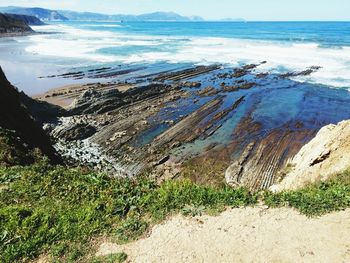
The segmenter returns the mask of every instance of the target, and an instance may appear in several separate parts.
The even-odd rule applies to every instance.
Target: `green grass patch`
[[[167,182],[159,186],[149,179],[141,178],[134,180],[110,178],[104,175],[84,170],[49,165],[43,162],[34,165],[22,167],[0,168],[0,248],[1,262],[13,262],[35,258],[42,253],[49,254],[52,258],[63,262],[86,261],[88,251],[94,251],[87,248],[91,238],[105,235],[114,238],[121,243],[136,239],[144,233],[152,223],[162,220],[171,213],[183,212],[185,214],[193,215],[206,210],[210,211],[228,206],[233,207],[256,204],[258,195],[253,195],[243,188],[233,189],[226,187],[206,187],[197,185],[187,180]]]
[[[16,134],[15,132],[1,128],[0,129],[0,166],[25,165],[32,164],[42,158],[39,149],[31,149],[25,144],[22,141]]]
[[[286,206],[293,207],[299,210],[300,212],[309,216],[319,216],[330,212],[343,210],[350,207],[350,169],[341,174],[335,175],[330,179],[326,181],[308,185],[302,189],[294,191],[286,191],[279,193],[264,192],[264,203],[271,207],[279,207]]]
[[[99,258],[94,257],[95,249],[92,241],[102,236],[112,238],[116,242],[123,243],[140,238],[151,225],[161,221],[171,214],[180,213],[190,216],[201,215],[205,213],[216,214],[228,207],[239,207],[257,204],[259,196],[265,204],[271,207],[280,207],[285,206],[294,207],[308,216],[316,216],[350,207],[350,170],[340,174],[325,182],[310,185],[301,190],[278,193],[264,192],[254,194],[243,188],[232,189],[226,186],[208,186],[198,185],[188,180],[174,180],[158,185],[152,180],[142,177],[136,180],[112,178],[81,168],[70,168],[50,165],[43,161],[30,166],[0,167],[0,262],[15,262],[32,260],[42,254],[48,255],[52,262],[120,262],[125,256],[116,255]]]
[[[126,261],[127,259],[127,254],[126,254],[122,252],[122,253],[113,254],[106,256],[97,257],[91,260],[91,263],[121,263]]]

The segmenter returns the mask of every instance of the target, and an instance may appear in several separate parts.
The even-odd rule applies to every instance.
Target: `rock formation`
[[[271,187],[271,189],[277,191],[300,188],[309,183],[326,180],[332,175],[341,172],[350,167],[350,120],[340,122],[336,125],[332,124],[323,127],[309,143],[302,147],[296,156],[289,162],[288,167],[291,171],[287,173],[286,177],[278,184]]]
[[[83,85],[72,90],[55,90],[55,94],[42,96],[41,99],[74,100],[65,117],[61,117],[58,122],[51,122],[44,126],[58,142],[57,147],[63,155],[71,157],[77,161],[96,168],[106,166],[112,167],[106,172],[119,175],[122,170],[129,176],[135,176],[145,171],[156,170],[154,176],[160,180],[176,177],[181,169],[189,172],[191,179],[197,183],[214,183],[221,184],[225,181],[233,186],[245,186],[253,191],[268,188],[278,181],[278,172],[306,143],[312,139],[320,128],[330,123],[334,123],[350,118],[350,93],[345,90],[335,90],[313,84],[296,82],[288,77],[312,74],[318,67],[309,68],[300,73],[293,72],[287,75],[255,72],[262,63],[233,68],[220,65],[182,67],[159,71],[146,71],[138,66],[112,67],[84,70],[46,77],[53,78],[109,78],[108,82]],[[113,172],[113,167],[117,168],[117,173]]]
[[[34,32],[26,22],[11,15],[5,14],[0,13],[0,36],[6,34],[19,34],[32,33]]]

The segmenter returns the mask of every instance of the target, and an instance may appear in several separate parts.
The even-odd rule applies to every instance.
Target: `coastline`
[[[42,28],[50,32],[28,32],[0,38],[0,197],[0,240],[0,261],[61,262],[214,262],[219,261],[276,262],[285,261],[326,262],[350,260],[350,91],[350,35],[344,34],[350,27],[350,23],[271,23],[267,22],[230,24],[203,22],[199,23],[75,21],[57,22]],[[49,11],[49,19],[60,14]]]
[[[77,162],[101,169],[106,158],[99,158],[104,154],[112,165],[108,165],[107,172],[113,175],[125,170],[128,177],[134,177],[146,170],[154,168],[154,176],[161,181],[178,176],[180,170],[196,183],[220,185],[224,179],[231,186],[244,186],[253,191],[268,188],[279,180],[278,172],[324,125],[350,118],[350,110],[346,108],[345,101],[350,100],[350,94],[344,90],[336,90],[311,84],[297,82],[291,79],[297,76],[308,76],[316,73],[320,68],[315,66],[299,72],[291,72],[279,75],[269,72],[262,74],[258,69],[267,62],[256,64],[249,64],[239,67],[225,67],[221,65],[195,66],[141,76],[133,69],[125,71],[118,68],[92,68],[47,77],[51,78],[70,78],[80,80],[90,76],[95,80],[98,75],[103,80],[118,77],[120,73],[131,74],[126,82],[121,83],[109,82],[92,82],[88,84],[69,85],[51,90],[34,98],[62,106],[67,110],[67,116],[60,117],[58,123],[48,123],[47,130],[58,142],[57,147],[62,155],[74,158]],[[85,154],[88,149],[96,153],[89,157]],[[288,106],[290,111],[287,116],[284,109]],[[83,129],[90,133],[79,133]]]
[[[14,37],[18,37],[27,36],[38,34],[37,32],[15,32],[11,33],[0,33],[0,38]]]

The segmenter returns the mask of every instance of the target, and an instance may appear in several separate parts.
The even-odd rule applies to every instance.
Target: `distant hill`
[[[225,19],[221,19],[220,21],[225,22],[246,22],[246,20],[242,18],[223,18]]]
[[[34,16],[43,21],[64,21],[69,20],[76,21],[74,20],[93,21],[203,21],[203,18],[196,16],[190,17],[182,16],[176,13],[172,12],[157,12],[145,14],[137,15],[119,14],[111,15],[98,13],[88,12],[77,12],[69,10],[53,10],[41,8],[28,8],[12,6],[7,7],[0,7],[0,12],[4,12],[14,14],[27,15]]]
[[[172,12],[155,12],[153,13],[145,14],[137,16],[136,17],[137,19],[145,21],[202,21],[203,19],[199,17],[188,17],[182,16],[176,13]]]
[[[5,15],[7,15],[9,17],[20,20],[24,22],[28,25],[34,25],[36,26],[41,25],[45,25],[45,23],[43,22],[38,18],[34,16],[23,15],[15,14],[10,14],[6,13]]]
[[[13,15],[4,14],[0,13],[0,34],[14,34],[18,33],[18,34],[35,32],[21,19],[18,19],[12,16]]]
[[[70,20],[89,20],[94,21],[98,20],[111,21],[200,21],[204,20],[200,17],[190,17],[182,16],[176,13],[172,12],[157,12],[145,14],[137,15],[128,15],[122,14],[110,15],[97,13],[87,12],[77,12],[66,10],[59,10],[58,12],[66,17]]]
[[[43,21],[63,21],[68,20],[65,16],[61,15],[58,11],[41,8],[37,8],[37,7],[33,8],[29,8],[19,7],[10,6],[8,7],[0,7],[0,12],[4,12],[14,14],[26,15],[33,16]]]

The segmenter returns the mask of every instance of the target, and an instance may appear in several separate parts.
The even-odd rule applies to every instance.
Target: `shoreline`
[[[35,31],[31,32],[20,32],[4,33],[0,33],[0,38],[15,37],[17,37],[28,36],[37,34],[37,32],[33,32]]]
[[[117,79],[122,75],[127,81],[120,83],[95,83],[63,86],[34,97],[67,108],[67,115],[59,118],[59,123],[49,123],[48,131],[58,142],[57,147],[62,155],[73,158],[76,162],[100,169],[106,158],[101,159],[101,152],[109,157],[108,174],[120,174],[121,170],[128,171],[128,176],[136,176],[144,171],[155,167],[154,176],[161,181],[178,176],[179,171],[196,171],[188,173],[189,179],[197,183],[220,185],[224,180],[230,185],[243,185],[254,191],[268,188],[279,180],[278,172],[306,143],[312,139],[320,128],[332,122],[336,123],[344,119],[350,119],[350,112],[345,103],[350,97],[347,91],[336,90],[294,81],[293,77],[314,74],[320,68],[315,66],[300,71],[277,75],[269,72],[263,74],[257,69],[266,63],[250,64],[239,67],[225,67],[216,64],[208,66],[190,66],[186,68],[157,73],[142,75],[136,69],[104,68],[81,70],[47,77],[52,78],[64,78],[100,80]],[[87,149],[96,149],[96,145],[100,149],[87,157]],[[289,107],[290,113],[286,114],[285,107]]]

